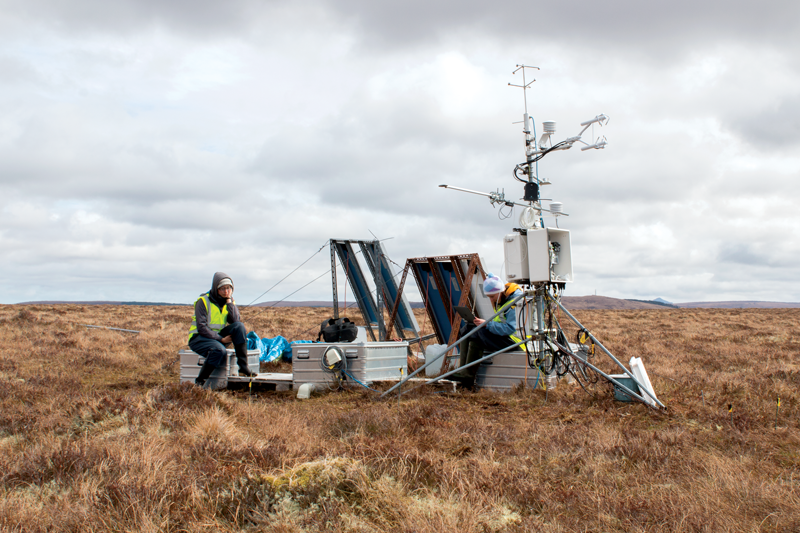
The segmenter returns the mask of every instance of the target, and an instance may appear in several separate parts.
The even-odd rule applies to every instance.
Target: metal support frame
[[[338,302],[336,286],[335,258],[337,254],[345,272],[347,281],[351,286],[359,308],[372,340],[386,340],[394,327],[399,337],[405,339],[409,332],[412,338],[419,338],[419,328],[410,306],[402,293],[402,289],[397,287],[393,270],[380,242],[376,240],[331,239],[332,271],[332,278],[334,285],[334,309],[338,316]],[[367,279],[356,257],[357,253],[361,254],[372,276],[375,287],[374,296],[367,283]],[[387,326],[383,310],[392,304],[392,316]],[[358,243],[359,252],[354,251],[353,243]],[[375,328],[379,332],[376,339]]]
[[[407,262],[403,270],[401,281],[398,288],[398,293],[393,306],[390,316],[386,334],[387,338],[391,335],[392,331],[400,306],[402,298],[401,298],[407,277],[408,272],[410,264]]]
[[[334,247],[332,240],[330,240],[331,271],[332,279],[333,306],[334,314],[334,318],[337,319],[339,318],[338,294],[338,286],[336,270],[336,255]]]
[[[353,249],[351,240],[343,240],[331,239],[331,246],[339,257],[339,259],[344,268],[347,279],[353,291],[358,306],[366,325],[370,336],[373,341],[378,340],[373,329],[378,323],[377,314],[377,306],[366,283],[366,279],[356,257],[356,253]]]
[[[453,308],[457,305],[466,305],[477,296],[470,295],[472,282],[477,268],[483,274],[483,270],[478,254],[463,254],[447,256],[420,257],[407,260],[402,284],[404,284],[407,271],[411,270],[417,283],[427,313],[433,326],[439,343],[451,344],[457,335],[460,316]],[[468,265],[465,273],[462,261],[467,261]],[[443,276],[443,271],[447,276],[447,281]],[[458,301],[453,300],[458,293]]]
[[[452,261],[455,271],[460,279],[462,289],[459,301],[458,306],[462,307],[469,303],[470,297],[471,285],[474,274],[479,262],[478,256],[476,254],[470,261],[466,274],[464,276],[459,261],[455,260]],[[461,317],[459,313],[455,312],[451,324],[451,333],[447,344],[453,344],[458,336]]]

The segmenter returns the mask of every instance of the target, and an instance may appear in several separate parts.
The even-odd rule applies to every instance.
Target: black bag
[[[352,342],[356,338],[358,333],[357,326],[346,317],[336,319],[332,318],[322,322],[320,331],[317,339],[318,343],[322,338],[326,343],[343,342]]]

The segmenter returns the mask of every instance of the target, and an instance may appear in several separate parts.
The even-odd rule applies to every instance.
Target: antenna
[[[539,67],[517,64],[515,69],[512,74],[522,71],[523,84],[519,85],[508,83],[509,86],[522,88],[524,104],[523,129],[525,140],[527,164],[522,170],[527,176],[527,180],[521,180],[516,174],[516,167],[514,173],[516,178],[520,181],[525,181],[524,200],[531,203],[538,202],[540,198],[539,194],[540,184],[538,177],[533,171],[531,164],[533,162],[530,148],[531,142],[535,143],[535,133],[532,138],[531,131],[530,118],[528,113],[527,102],[527,89],[537,80],[533,79],[530,83],[526,83],[525,68],[540,70]]]
[[[528,124],[527,119],[528,121],[527,97],[526,90],[537,80],[533,79],[530,83],[526,83],[525,72],[525,68],[540,70],[539,67],[523,65],[524,64],[517,64],[515,70],[511,73],[514,74],[521,70],[522,71],[523,83],[522,85],[518,85],[510,83],[508,83],[509,86],[518,87],[523,89],[524,108],[525,124],[525,131],[529,130]]]
[[[543,211],[555,217],[569,215],[564,213],[560,202],[550,203],[550,209],[543,209],[541,202],[540,190],[542,186],[552,184],[549,180],[538,178],[538,161],[551,152],[570,149],[577,142],[582,143],[581,151],[592,149],[604,149],[607,144],[606,136],[596,137],[591,145],[581,138],[589,127],[597,124],[602,127],[608,123],[610,117],[601,114],[581,123],[582,128],[578,134],[556,143],[552,139],[556,132],[556,121],[546,121],[542,123],[542,134],[537,142],[535,125],[528,111],[527,100],[527,91],[537,79],[527,80],[526,68],[539,71],[539,67],[517,63],[512,73],[514,75],[521,71],[522,84],[508,83],[508,86],[522,88],[524,110],[523,119],[523,132],[525,139],[525,161],[514,166],[513,177],[524,184],[523,204],[505,199],[505,194],[499,191],[488,193],[446,185],[439,186],[488,197],[492,205],[519,206],[525,208],[519,223],[526,229],[544,228]]]

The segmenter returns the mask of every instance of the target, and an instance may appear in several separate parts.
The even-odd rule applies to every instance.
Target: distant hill
[[[192,304],[157,302],[140,302],[132,301],[128,302],[124,301],[30,301],[26,302],[21,302],[14,305],[50,305],[61,304],[84,305],[131,305],[154,306],[172,306],[190,305]]]
[[[681,308],[714,308],[737,309],[765,309],[788,308],[800,308],[800,303],[794,302],[776,302],[754,301],[722,301],[718,302],[697,302],[677,303],[676,305]]]
[[[672,303],[667,301],[660,298],[653,300],[648,300],[628,299],[626,300],[633,302],[638,302],[650,304],[654,304],[660,306],[677,309],[679,307]]]
[[[605,310],[624,310],[647,309],[667,309],[668,307],[663,304],[650,301],[632,300],[620,299],[602,296],[564,296],[561,301],[566,308],[570,310],[588,310],[592,309]]]

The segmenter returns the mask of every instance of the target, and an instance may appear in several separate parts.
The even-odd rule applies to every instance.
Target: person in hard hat
[[[193,321],[189,331],[188,344],[192,351],[206,359],[194,383],[202,387],[213,371],[224,363],[227,356],[226,344],[233,344],[236,355],[240,376],[252,377],[258,374],[249,369],[247,362],[247,331],[240,319],[240,314],[232,297],[234,286],[231,277],[222,272],[216,272],[213,277],[211,289],[207,292],[200,295],[195,302]]]
[[[516,337],[517,323],[514,299],[522,294],[521,288],[516,283],[505,283],[498,277],[493,274],[489,273],[483,284],[483,291],[492,303],[495,313],[503,311],[485,326],[460,344],[460,368],[483,357],[485,351],[492,353],[517,343],[520,339]],[[475,365],[452,375],[456,380],[461,382],[466,388],[473,389],[479,365]],[[472,324],[462,320],[459,336],[461,337],[486,321],[476,317]]]

